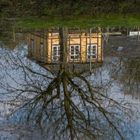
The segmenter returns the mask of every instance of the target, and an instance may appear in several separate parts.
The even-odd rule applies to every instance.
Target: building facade
[[[67,37],[67,42],[66,49],[67,51],[65,52],[67,57],[67,62],[72,63],[81,63],[98,62],[102,62],[103,60],[103,52],[102,35],[100,32],[96,32],[90,31],[91,32],[85,30],[81,31],[77,30],[68,30]],[[58,30],[47,30],[49,31],[31,33],[28,36],[28,43],[29,45],[28,50],[28,54],[29,58],[31,58],[46,64],[61,63],[61,60],[60,60],[62,53],[62,49],[60,43],[60,34]]]

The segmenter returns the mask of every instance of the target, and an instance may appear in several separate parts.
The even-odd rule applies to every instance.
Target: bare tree
[[[68,63],[63,63],[59,70],[55,73],[45,67],[41,67],[26,58],[25,55],[19,55],[18,50],[13,54],[8,52],[0,59],[4,59],[0,62],[1,69],[5,69],[1,76],[0,87],[2,88],[4,93],[10,97],[8,102],[13,104],[14,108],[10,117],[10,118],[16,114],[20,116],[22,121],[27,121],[31,125],[35,125],[39,126],[42,130],[45,138],[52,139],[68,139],[72,140],[79,139],[100,139],[103,137],[107,137],[108,139],[112,139],[116,137],[120,139],[125,139],[124,131],[127,130],[123,127],[128,123],[129,119],[128,118],[131,114],[129,106],[127,106],[126,102],[113,99],[107,91],[108,87],[112,85],[110,80],[106,83],[99,84],[95,84],[93,79],[95,75],[85,76],[85,73],[80,73],[75,71],[71,71]]]

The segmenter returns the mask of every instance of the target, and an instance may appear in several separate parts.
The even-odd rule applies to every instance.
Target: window
[[[44,43],[41,42],[40,45],[40,58],[43,59],[44,59]]]
[[[34,39],[31,39],[30,42],[30,49],[31,55],[33,55],[35,50],[33,49],[35,49],[34,46]]]
[[[95,59],[97,56],[97,45],[95,44],[90,44],[92,45],[88,45],[87,48],[87,58],[88,60],[93,59]]]
[[[80,46],[78,45],[71,45],[70,48],[70,59],[73,60],[79,60],[80,56]]]
[[[52,46],[52,58],[53,62],[57,62],[60,61],[60,46],[58,45],[54,46]]]

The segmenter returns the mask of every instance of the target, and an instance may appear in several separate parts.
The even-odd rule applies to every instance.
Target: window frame
[[[97,49],[98,45],[96,44],[88,44],[87,47],[87,60],[90,61],[90,58],[92,60],[97,59]],[[89,46],[91,46],[92,47],[90,51],[89,53]],[[94,50],[93,46],[94,48],[95,46],[95,51],[93,51]],[[91,54],[91,58],[90,57]],[[92,52],[91,51],[92,49]],[[93,57],[94,56],[96,57]]]
[[[78,44],[74,44],[69,46],[70,50],[69,55],[70,55],[70,61],[79,61],[80,59],[80,45]],[[78,51],[79,53],[77,55],[76,51],[76,47],[78,46]],[[72,47],[74,47],[73,54],[71,53],[72,51]],[[73,55],[74,58],[71,58]],[[74,57],[77,57],[78,55],[78,58],[76,58]]]
[[[44,52],[44,42],[40,42],[40,48],[39,49],[40,53],[39,51],[40,55],[40,59],[43,60],[44,60],[44,55],[45,57]]]
[[[60,45],[52,45],[52,62],[60,62]],[[54,55],[54,49],[56,46],[56,55]],[[53,58],[57,57],[56,58],[56,59]]]
[[[31,56],[34,56],[35,50],[35,41],[32,37],[30,40],[30,52]]]

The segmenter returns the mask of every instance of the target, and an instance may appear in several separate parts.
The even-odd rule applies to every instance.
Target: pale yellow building
[[[67,53],[67,62],[72,63],[81,63],[98,62],[102,62],[103,60],[103,51],[102,36],[100,32],[89,32],[89,30],[69,30],[67,36],[67,49],[66,47]],[[60,38],[59,31],[57,30],[47,30],[49,31],[40,32],[30,33],[28,37],[29,46],[28,51],[29,57],[38,61],[42,62],[46,64],[59,63],[61,63],[60,58],[61,53],[60,42]]]

